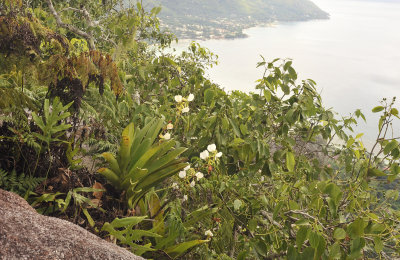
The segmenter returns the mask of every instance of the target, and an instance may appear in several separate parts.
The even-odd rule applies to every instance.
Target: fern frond
[[[3,189],[14,192],[22,196],[28,191],[31,191],[35,189],[45,178],[40,178],[29,175],[24,175],[26,174],[22,173],[18,175],[14,169],[11,173],[10,173],[1,169],[0,170],[0,187]]]

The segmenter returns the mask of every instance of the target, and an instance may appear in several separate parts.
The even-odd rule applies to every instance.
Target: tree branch
[[[90,34],[81,30],[78,28],[70,24],[66,24],[62,22],[61,18],[55,9],[51,0],[46,0],[47,3],[51,13],[56,19],[57,24],[58,26],[66,29],[84,38],[88,41],[89,45],[89,47],[91,50],[95,49],[95,45],[93,36]],[[80,10],[80,12],[84,14],[86,16],[87,11],[85,10]]]

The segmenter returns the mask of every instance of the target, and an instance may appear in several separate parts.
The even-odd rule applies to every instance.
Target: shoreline
[[[225,33],[220,35],[210,34],[203,34],[204,32],[199,33],[199,31],[195,32],[190,32],[189,31],[190,35],[183,34],[178,32],[172,32],[171,28],[170,31],[175,34],[179,41],[192,41],[223,40],[231,40],[248,38],[249,36],[245,33],[245,29],[246,30],[257,27],[261,27],[265,28],[270,27],[274,27],[278,25],[283,23],[298,22],[305,22],[323,20],[327,20],[331,19],[329,13],[326,18],[320,18],[300,20],[276,20],[269,22],[256,22],[249,24],[238,24],[237,29],[240,31],[233,31]],[[221,30],[221,28],[213,27],[214,30]]]

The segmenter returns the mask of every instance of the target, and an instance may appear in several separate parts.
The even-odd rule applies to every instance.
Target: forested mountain
[[[224,36],[239,37],[242,29],[259,24],[269,23],[275,21],[291,21],[328,18],[328,14],[323,11],[312,2],[308,0],[206,0],[202,1],[190,0],[144,0],[143,4],[152,6],[162,6],[163,10],[160,14],[161,18],[168,27],[179,36],[197,38],[197,36],[208,38],[213,36],[218,37]]]

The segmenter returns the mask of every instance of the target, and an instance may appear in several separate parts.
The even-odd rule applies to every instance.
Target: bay
[[[255,68],[262,54],[268,61],[277,58],[293,58],[293,65],[299,75],[299,79],[305,79],[310,78],[316,81],[318,90],[321,94],[325,107],[331,108],[345,117],[359,107],[367,117],[367,123],[360,123],[356,130],[365,133],[364,141],[369,147],[376,137],[378,116],[370,112],[373,107],[377,105],[382,98],[390,98],[397,95],[400,100],[400,0],[314,0],[316,4],[331,15],[329,20],[317,20],[302,22],[279,23],[270,27],[261,27],[251,28],[245,31],[249,38],[230,40],[216,40],[198,41],[202,46],[206,47],[219,56],[219,64],[208,71],[210,78],[226,90],[255,91],[256,80],[262,77],[262,71]],[[395,133],[400,137],[400,128],[396,128]],[[184,41],[179,46],[187,45]]]

